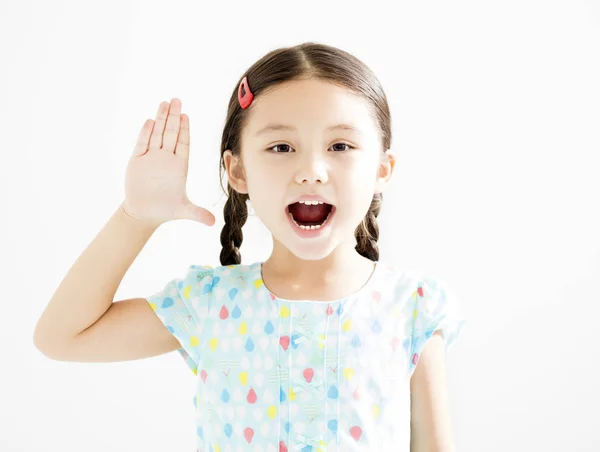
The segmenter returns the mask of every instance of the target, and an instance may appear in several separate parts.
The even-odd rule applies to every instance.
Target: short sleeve
[[[147,301],[157,316],[174,337],[179,341],[181,347],[178,351],[194,374],[197,375],[197,370],[200,359],[200,343],[203,321],[207,318],[213,282],[213,269],[209,266],[192,265],[188,269],[184,278],[177,278],[172,280],[159,292],[151,296],[147,297]]]
[[[461,332],[466,322],[456,296],[454,292],[441,282],[430,277],[423,277],[419,282],[409,305],[412,311],[408,335],[410,340],[409,355],[409,376],[412,376],[417,364],[420,355],[427,341],[436,330],[441,330],[445,339],[446,351],[452,346]]]

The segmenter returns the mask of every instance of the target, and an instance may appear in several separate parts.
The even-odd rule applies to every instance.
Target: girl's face
[[[280,243],[300,259],[313,260],[325,258],[341,243],[355,245],[354,232],[367,212],[374,194],[382,191],[383,185],[391,176],[395,159],[391,152],[382,155],[378,129],[375,118],[370,115],[369,102],[340,87],[315,79],[288,82],[256,97],[250,107],[248,122],[242,133],[241,168],[238,159],[226,150],[225,159],[230,185],[239,192],[248,193],[254,210],[272,234],[276,243]],[[288,206],[303,195],[319,195],[334,207],[330,217],[318,231],[312,231],[313,237],[308,237],[290,220]],[[343,123],[353,128],[335,127]]]

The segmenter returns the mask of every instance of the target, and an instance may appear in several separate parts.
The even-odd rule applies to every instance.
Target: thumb
[[[196,205],[192,203],[187,203],[182,209],[180,216],[181,219],[187,219],[205,224],[209,226],[213,226],[216,220],[214,216],[211,212],[206,209]]]

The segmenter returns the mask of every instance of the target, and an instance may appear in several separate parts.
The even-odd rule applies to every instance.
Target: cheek
[[[372,198],[373,193],[376,185],[377,175],[377,168],[373,161],[364,158],[363,160],[354,162],[354,164],[345,169],[343,178],[347,186],[351,188],[353,192],[360,192],[360,194]]]
[[[278,165],[273,161],[263,156],[256,156],[251,161],[246,163],[245,165],[248,182],[252,184],[258,184],[262,181],[276,180],[274,176],[282,174],[285,172],[286,166]]]
[[[366,184],[364,180],[361,185],[360,183],[354,184],[351,189],[345,191],[344,198],[342,202],[349,215],[353,220],[360,221],[368,210],[372,201],[374,191],[373,184]]]
[[[282,189],[285,185],[286,175],[284,171],[271,169],[264,167],[262,167],[248,173],[247,180],[249,189],[258,192],[265,192],[270,193],[273,198],[276,193],[281,193]]]
[[[376,170],[372,162],[364,162],[365,167],[353,167],[351,171],[346,172],[343,183],[344,187],[340,187],[340,195],[343,196],[343,201],[353,216],[363,216],[367,211],[373,198],[376,186]],[[369,166],[371,169],[364,169]]]
[[[260,209],[266,213],[272,211],[273,209],[281,207],[282,200],[286,193],[285,173],[282,171],[275,171],[267,165],[250,165],[247,169],[246,177],[249,196],[257,213],[259,211],[256,206],[265,206]]]

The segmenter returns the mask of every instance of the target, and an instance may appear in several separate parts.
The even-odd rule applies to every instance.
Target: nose
[[[328,171],[327,164],[323,156],[316,152],[312,153],[306,153],[298,162],[298,167],[295,176],[297,184],[302,184],[306,182],[310,184],[314,184],[318,182],[325,183],[328,181]]]

